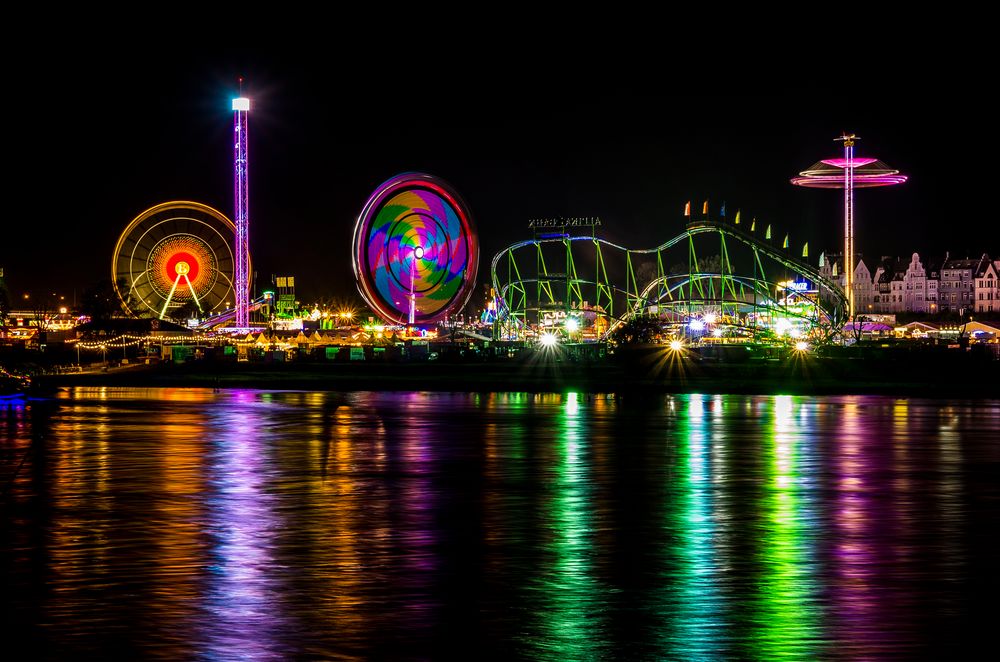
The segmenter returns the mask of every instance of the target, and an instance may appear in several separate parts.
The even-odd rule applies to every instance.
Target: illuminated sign
[[[564,311],[546,311],[542,313],[541,326],[555,326],[563,324],[567,317],[567,313]]]
[[[809,291],[810,287],[808,281],[783,281],[778,283],[778,286],[784,289],[799,292],[804,292]]]
[[[559,217],[557,218],[549,218],[529,219],[527,227],[534,228],[568,227],[591,226],[597,226],[602,225],[600,217]]]

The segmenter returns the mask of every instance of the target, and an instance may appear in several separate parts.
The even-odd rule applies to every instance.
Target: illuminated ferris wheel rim
[[[192,201],[181,200],[162,203],[147,209],[136,216],[126,227],[119,237],[115,247],[113,255],[118,257],[124,242],[134,227],[143,222],[148,218],[165,211],[176,209],[198,210],[215,217],[220,220],[231,230],[235,233],[235,223],[222,213],[214,208],[204,204]]]
[[[479,260],[478,241],[473,220],[467,206],[455,189],[442,179],[426,173],[406,172],[387,179],[369,196],[356,221],[352,241],[352,265],[361,295],[377,315],[390,322],[401,323],[408,317],[397,298],[410,300],[410,321],[414,323],[433,323],[467,303],[473,291]],[[452,234],[448,232],[452,224],[446,218],[438,218],[430,208],[436,202],[443,205],[445,213],[453,215],[457,224]],[[391,219],[382,217],[382,213],[393,201],[398,201],[404,211]],[[404,195],[413,192],[428,208],[405,207]],[[421,310],[419,321],[414,314],[418,297],[421,302],[432,301],[432,310]],[[407,274],[398,267],[408,259],[411,271]],[[425,200],[419,190],[429,194],[438,200]],[[408,276],[409,291],[401,279]],[[384,232],[384,237],[376,242],[378,232]],[[448,298],[440,299],[434,294],[441,294]]]
[[[229,261],[236,264],[232,249],[232,238],[224,235],[223,230],[235,234],[235,223],[224,214],[211,206],[188,200],[176,200],[155,205],[136,215],[119,236],[112,257],[112,286],[126,312],[134,316],[140,316],[141,311],[132,309],[127,302],[143,276],[148,281],[145,287],[149,287],[154,293],[159,294],[148,275],[148,267],[135,278],[131,278],[127,295],[120,290],[118,281],[120,276],[119,263],[123,259],[127,261],[130,277],[132,264],[147,262],[154,250],[172,237],[190,236],[211,252],[213,258],[209,266],[214,270],[214,280],[222,279],[231,293],[234,289],[233,277],[217,267],[220,263],[219,257],[205,239],[191,232],[168,234],[158,240],[152,240],[150,233],[166,223],[185,221],[210,230],[214,233],[219,245],[225,247]],[[175,268],[178,282],[183,275],[194,299],[198,299],[192,283],[187,277],[191,266],[177,264]],[[151,244],[145,257],[136,256],[139,247],[144,245],[148,236]],[[176,210],[187,212],[158,220],[156,216]],[[133,237],[134,232],[151,219],[157,220]],[[131,238],[133,247],[127,254],[123,254],[124,245]],[[222,226],[222,231],[204,218],[196,217],[199,213]],[[143,298],[142,303],[155,314],[157,310]],[[208,292],[215,289],[215,280],[209,285]],[[216,305],[221,304],[225,294]]]

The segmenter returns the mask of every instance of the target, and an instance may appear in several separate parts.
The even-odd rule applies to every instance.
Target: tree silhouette
[[[171,311],[170,316],[175,320],[182,324],[186,324],[187,320],[196,318],[200,318],[203,314],[199,307],[193,300],[189,300],[180,306]]]
[[[0,325],[4,325],[10,310],[10,296],[9,291],[4,280],[0,276]]]
[[[628,345],[652,342],[656,336],[660,334],[662,330],[658,319],[653,317],[638,316],[633,318],[616,329],[612,335],[612,340],[619,345]]]
[[[104,279],[90,286],[83,292],[80,307],[82,313],[89,316],[93,320],[108,320],[125,314],[120,300],[110,279]],[[131,292],[124,279],[120,279],[118,292]],[[129,294],[130,309],[135,310],[136,306],[131,305],[138,302]]]
[[[859,342],[862,336],[863,328],[864,323],[869,322],[869,317],[862,315],[855,315],[852,328],[852,333],[856,342]]]

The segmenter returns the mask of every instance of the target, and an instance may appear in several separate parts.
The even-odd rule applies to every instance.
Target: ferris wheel
[[[360,292],[367,303],[383,319],[393,323],[426,324],[434,322],[462,309],[474,290],[479,257],[478,241],[473,223],[467,208],[455,191],[443,180],[424,173],[403,173],[382,183],[368,199],[356,223],[353,242],[353,265]]]
[[[141,213],[125,228],[116,245],[112,265],[112,277],[115,290],[126,311],[137,316],[151,315],[163,319],[185,307],[202,317],[232,307],[234,264],[233,249],[235,226],[231,220],[217,210],[199,203],[186,201],[172,201],[155,206]]]

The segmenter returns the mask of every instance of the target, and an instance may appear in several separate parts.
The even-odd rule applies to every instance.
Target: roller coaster
[[[505,248],[494,256],[491,270],[497,310],[493,338],[525,340],[546,333],[562,333],[569,340],[604,340],[631,321],[643,317],[655,319],[667,333],[708,342],[762,342],[806,339],[817,342],[828,341],[846,322],[847,300],[841,287],[785,248],[771,245],[769,228],[765,238],[726,221],[705,219],[688,222],[680,234],[653,249],[629,249],[589,233],[577,236],[565,231],[542,234]]]

